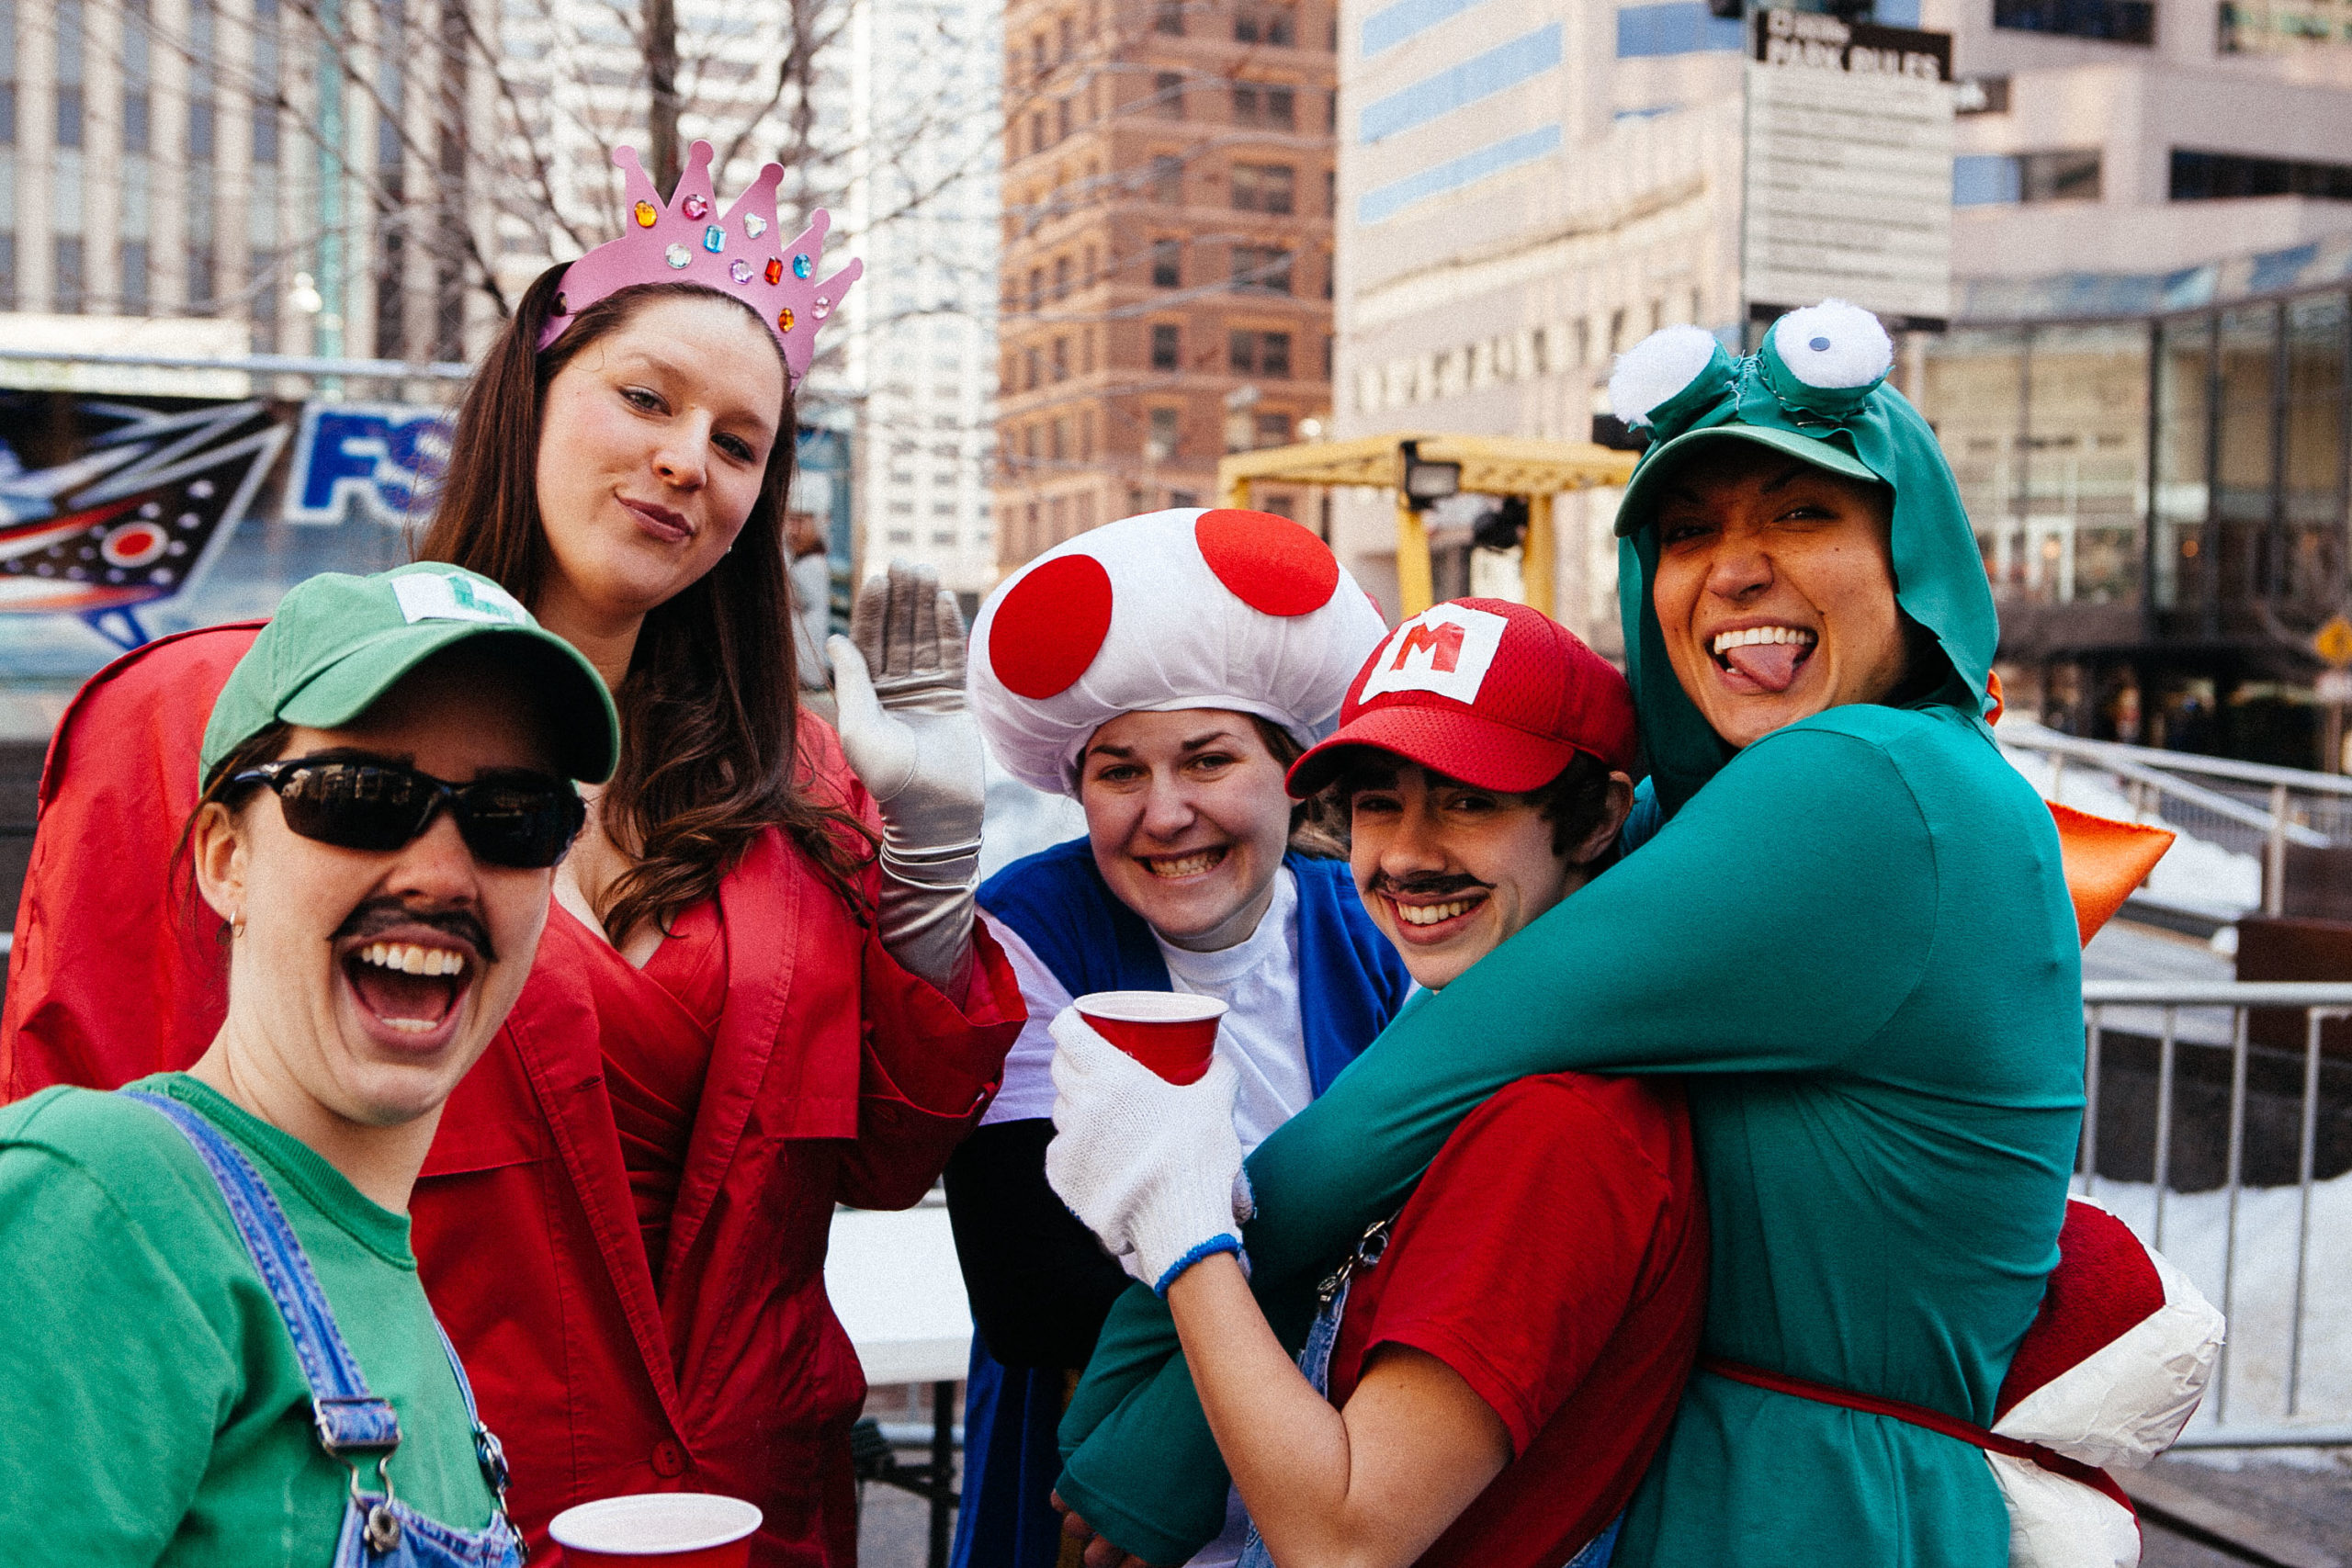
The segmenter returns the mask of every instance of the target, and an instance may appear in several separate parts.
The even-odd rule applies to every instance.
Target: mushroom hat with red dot
[[[1274,722],[1306,749],[1329,732],[1359,666],[1386,633],[1380,613],[1319,537],[1290,519],[1254,511],[1185,508],[1125,518],[1066,541],[1014,572],[988,597],[975,623],[968,681],[971,704],[993,752],[1010,773],[1038,788],[1075,795],[1079,758],[1096,729],[1122,714],[1208,708],[1246,713]]]

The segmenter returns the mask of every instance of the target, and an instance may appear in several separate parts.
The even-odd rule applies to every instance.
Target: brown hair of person
[[[1530,803],[1552,828],[1551,845],[1554,854],[1563,855],[1594,831],[1606,818],[1611,773],[1604,762],[1579,750],[1555,778],[1531,792],[1489,792]],[[1403,760],[1368,747],[1362,759],[1310,799],[1324,808],[1322,818],[1342,835],[1340,853],[1344,855],[1353,795],[1375,784],[1374,757],[1388,756],[1391,770]],[[1618,856],[1613,841],[1581,864],[1595,874],[1613,864]],[[1427,769],[1432,783],[1453,782],[1435,771]]]
[[[1295,803],[1291,810],[1288,848],[1313,858],[1346,859],[1350,851],[1344,802],[1335,808],[1325,794],[1321,793]],[[1268,718],[1253,714],[1248,716],[1259,738],[1285,774],[1305,750],[1288,730]]]
[[[292,727],[282,720],[269,724],[233,749],[207,774],[198,801],[185,819],[172,855],[175,919],[190,921],[200,919],[201,897],[196,885],[192,850],[194,830],[208,806],[218,804],[236,817],[239,809],[231,804],[232,795],[247,792],[257,786],[231,784],[229,781],[238,773],[279,759]],[[224,920],[218,933],[224,945],[232,931]]]
[[[649,920],[666,931],[679,911],[715,894],[721,877],[765,828],[775,826],[805,853],[861,920],[869,913],[854,879],[875,854],[876,836],[846,807],[820,801],[797,744],[798,711],[783,530],[795,451],[793,394],[787,370],[786,392],[760,491],[734,545],[706,575],[645,615],[628,673],[615,695],[624,737],[618,767],[600,803],[609,836],[636,845],[635,863],[605,891],[597,913],[616,942]],[[554,568],[536,499],[538,441],[549,383],[568,363],[650,303],[671,296],[728,299],[766,337],[764,324],[731,297],[685,283],[625,288],[586,307],[545,351],[536,346],[557,302],[565,267],[556,266],[534,281],[482,363],[457,413],[449,462],[433,519],[417,550],[420,559],[453,563],[493,579],[532,606]]]

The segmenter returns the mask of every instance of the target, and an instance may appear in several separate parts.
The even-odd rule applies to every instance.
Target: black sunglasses
[[[376,852],[394,852],[420,836],[446,806],[470,852],[482,863],[509,868],[541,869],[558,863],[585,821],[585,807],[575,788],[566,781],[526,771],[499,772],[457,786],[401,763],[300,757],[265,764],[231,775],[230,785],[264,784],[277,794],[288,826],[300,836],[342,848]]]

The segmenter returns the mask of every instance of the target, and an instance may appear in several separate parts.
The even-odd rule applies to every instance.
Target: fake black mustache
[[[330,940],[334,942],[368,937],[405,925],[421,925],[436,930],[469,945],[483,964],[494,964],[499,960],[488,931],[473,914],[462,908],[437,908],[409,905],[395,897],[369,899],[357,906]]]
[[[1476,890],[1488,890],[1494,886],[1467,874],[1416,874],[1398,880],[1380,872],[1373,880],[1371,891],[1394,897],[1439,897]]]

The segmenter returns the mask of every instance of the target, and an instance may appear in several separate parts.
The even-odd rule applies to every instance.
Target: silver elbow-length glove
[[[877,804],[881,817],[879,935],[897,962],[951,996],[959,995],[968,976],[985,791],[980,735],[966,702],[966,632],[956,603],[931,568],[893,562],[887,574],[864,583],[853,609],[851,637],[832,636],[827,646],[835,675],[839,733],[847,759]]]

